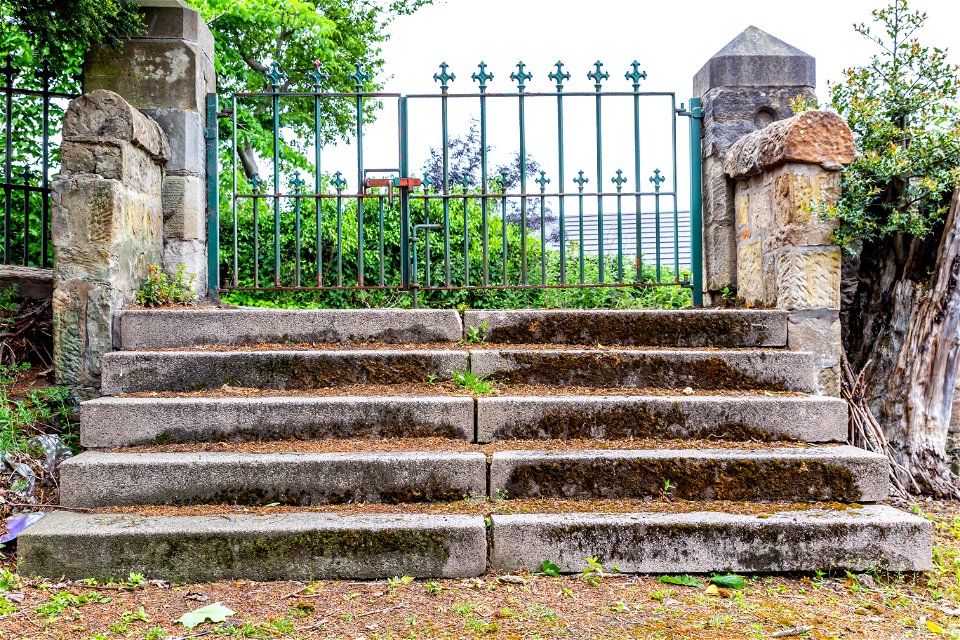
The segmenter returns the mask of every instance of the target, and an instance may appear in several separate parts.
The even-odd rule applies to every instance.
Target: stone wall
[[[736,238],[733,187],[724,170],[724,160],[730,147],[743,136],[763,128],[772,122],[792,117],[790,101],[799,96],[814,98],[815,74],[815,60],[809,55],[755,27],[749,27],[711,58],[694,78],[693,95],[701,98],[704,115],[702,147],[703,171],[703,232],[705,301],[715,303],[724,289],[737,290]]]
[[[94,48],[86,60],[84,71],[84,92],[105,89],[113,91],[155,120],[166,133],[172,151],[163,184],[163,246],[162,265],[167,273],[174,274],[182,263],[187,272],[195,276],[195,288],[200,295],[205,295],[207,282],[205,148],[205,106],[207,94],[215,91],[214,40],[207,26],[197,12],[180,0],[139,0],[147,32],[128,39],[120,53],[106,48]]]
[[[163,212],[161,196],[164,166],[170,156],[169,144],[160,126],[113,92],[98,90],[72,101],[63,120],[60,176],[52,183],[52,240],[55,252],[53,309],[54,325],[54,358],[57,383],[81,390],[99,389],[100,358],[113,347],[113,319],[116,312],[131,302],[146,277],[149,266],[161,263],[163,248]]]
[[[818,355],[822,372],[820,378],[821,393],[839,396],[841,343],[839,318],[841,251],[833,242],[834,223],[821,218],[812,207],[815,203],[827,204],[836,202],[839,196],[839,170],[854,159],[853,137],[845,122],[837,115],[821,111],[809,111],[743,137],[731,147],[725,161],[725,172],[734,182],[737,289],[739,297],[752,305],[790,310],[789,347],[794,350],[811,351]]]

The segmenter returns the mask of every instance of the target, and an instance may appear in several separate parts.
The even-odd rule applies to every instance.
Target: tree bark
[[[894,456],[909,473],[912,481],[924,491],[943,497],[960,497],[960,486],[951,471],[946,449],[953,395],[960,359],[960,216],[958,212],[959,191],[954,195],[930,275],[924,279],[912,277],[920,263],[929,263],[930,253],[924,255],[922,243],[910,242],[908,251],[896,261],[905,265],[897,279],[888,264],[880,273],[879,281],[871,283],[890,293],[882,296],[889,305],[889,312],[860,323],[866,331],[860,335],[867,340],[872,333],[875,340],[869,350],[875,359],[867,371],[872,384],[872,404],[889,439]]]

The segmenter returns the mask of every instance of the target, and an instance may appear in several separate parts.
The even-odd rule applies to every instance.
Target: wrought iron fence
[[[325,75],[319,67],[309,74],[306,91],[287,91],[291,79],[275,65],[266,75],[268,85],[264,91],[235,93],[221,105],[215,93],[208,96],[208,122],[226,121],[227,136],[221,149],[218,126],[208,127],[208,174],[209,196],[210,288],[219,290],[378,289],[408,290],[577,288],[675,286],[692,288],[694,305],[701,304],[701,208],[700,137],[702,113],[697,98],[679,106],[674,93],[641,91],[646,74],[635,61],[624,74],[631,91],[604,91],[610,75],[599,61],[588,74],[595,91],[567,91],[565,84],[572,76],[559,61],[549,76],[555,91],[534,93],[527,87],[532,75],[521,61],[510,75],[517,90],[498,94],[488,89],[493,76],[482,62],[472,77],[478,91],[463,94],[450,91],[456,77],[445,62],[435,76],[440,93],[404,94],[363,91],[370,76],[359,64],[352,75],[357,91],[350,93],[324,91]],[[322,172],[321,104],[330,100],[350,101],[353,107],[355,169],[351,191],[342,168],[331,175]],[[479,109],[479,179],[451,180],[449,104],[453,101],[472,101]],[[439,101],[439,176],[413,177],[410,165],[410,110],[421,101]],[[282,103],[297,100],[313,102],[313,141],[299,141],[314,148],[309,182],[281,156]],[[369,169],[364,162],[365,117],[371,103],[396,103],[398,127],[396,166]],[[494,171],[488,156],[489,103],[505,99],[516,103],[518,176]],[[604,166],[604,105],[611,99],[631,100],[632,176]],[[555,103],[555,175],[530,169],[527,151],[528,105],[533,99]],[[593,100],[595,149],[589,170],[578,167],[574,178],[567,173],[570,151],[564,146],[570,124],[563,107],[574,97]],[[646,100],[661,100],[669,114],[670,155],[667,165],[643,174],[643,130],[640,104]],[[244,109],[258,109],[272,120],[271,180],[267,183],[241,159]],[[677,122],[682,116],[689,119],[689,217],[681,222],[678,198]],[[653,255],[646,255],[642,242],[651,221],[654,227]],[[690,269],[681,264],[680,246],[689,240]],[[548,218],[555,206],[560,220],[555,230],[548,229]],[[576,220],[575,233],[568,232],[571,216]],[[625,246],[624,237],[633,238],[633,246]],[[625,234],[624,221],[635,226]],[[690,237],[680,239],[681,227]]]
[[[46,60],[34,68],[17,66],[13,55],[7,55],[0,70],[3,80],[3,149],[1,189],[3,200],[3,263],[48,268],[53,263],[50,242],[50,184],[59,164],[59,132],[66,101],[77,96],[79,81],[75,76],[53,72]]]

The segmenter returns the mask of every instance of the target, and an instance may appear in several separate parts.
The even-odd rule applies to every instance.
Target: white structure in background
[[[675,245],[679,250],[679,266],[681,271],[690,269],[690,211],[678,211],[675,227],[674,214],[672,210],[660,212],[660,260],[661,266],[673,269],[675,257]],[[657,221],[655,212],[645,212],[641,213],[641,253],[645,263],[654,264],[656,260],[657,240],[656,233]],[[618,216],[616,211],[609,212],[604,211],[603,218],[604,256],[616,257],[618,244]],[[637,252],[636,231],[636,216],[634,212],[622,212],[622,239],[624,256],[635,257]],[[584,247],[586,254],[598,254],[598,216],[596,212],[584,213]],[[579,216],[576,211],[572,212],[568,210],[565,216],[565,237],[569,246],[580,242]],[[677,240],[675,244],[675,229]]]

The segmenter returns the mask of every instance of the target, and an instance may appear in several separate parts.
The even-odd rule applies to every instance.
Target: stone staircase
[[[102,360],[102,397],[81,406],[81,453],[61,467],[61,503],[77,510],[52,513],[18,539],[20,571],[53,578],[122,577],[133,571],[175,581],[477,576],[487,571],[537,571],[547,559],[566,572],[580,572],[589,556],[627,572],[772,572],[847,569],[925,570],[932,564],[930,523],[881,503],[887,498],[887,469],[883,457],[845,445],[846,406],[840,399],[818,396],[815,364],[810,354],[787,351],[787,314],[779,311],[474,311],[392,310],[314,311],[209,309],[124,312],[119,320],[119,349]],[[459,371],[496,380],[498,393],[473,395],[449,382]]]

